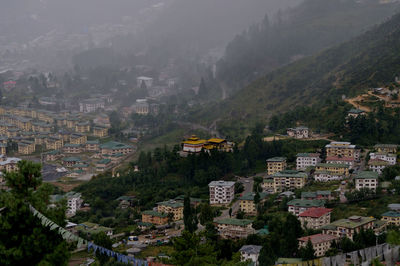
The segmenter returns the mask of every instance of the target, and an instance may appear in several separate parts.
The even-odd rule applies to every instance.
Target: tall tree
[[[37,209],[50,219],[62,226],[65,224],[65,209],[62,209],[57,215],[55,210],[48,210],[49,197],[52,192],[51,188],[48,184],[41,185],[41,165],[32,162],[22,161],[18,163],[19,172],[8,172],[5,174],[6,184],[12,190],[0,194],[0,206],[4,206],[0,216],[0,265],[67,265],[69,254],[67,244],[58,233],[43,226],[38,218],[33,216],[28,208],[30,203]]]
[[[195,232],[197,229],[197,221],[198,223],[197,217],[195,212],[191,206],[190,202],[190,198],[189,195],[186,195],[184,199],[184,211],[183,209],[184,220],[185,230],[186,230],[191,233]]]

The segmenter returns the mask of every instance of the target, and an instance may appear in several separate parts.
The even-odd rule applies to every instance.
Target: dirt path
[[[363,106],[356,102],[359,102],[365,99],[365,97],[367,97],[371,94],[367,93],[369,94],[363,94],[356,97],[355,98],[345,99],[345,101],[352,105],[356,108],[362,110],[366,112],[370,112],[372,111],[369,107],[365,106]]]

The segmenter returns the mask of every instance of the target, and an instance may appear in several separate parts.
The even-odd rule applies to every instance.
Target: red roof
[[[16,82],[14,81],[8,81],[3,83],[5,85],[16,85]]]
[[[328,157],[327,156],[326,161],[353,161],[356,159],[349,157],[344,157],[330,156],[332,157]]]
[[[314,234],[316,235],[312,235],[299,238],[297,239],[301,242],[308,242],[309,238],[313,245],[317,244],[334,240],[339,238],[340,237],[326,234]]]
[[[320,207],[317,208],[315,207],[311,208],[309,208],[309,209],[299,214],[299,217],[307,217],[318,218],[326,214],[331,212],[333,210],[328,208]]]

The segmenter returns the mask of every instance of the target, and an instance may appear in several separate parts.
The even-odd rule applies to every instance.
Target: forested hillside
[[[286,111],[299,106],[318,104],[323,104],[325,99],[335,100],[345,95],[353,95],[368,88],[377,86],[393,80],[400,72],[400,14],[397,14],[383,24],[375,27],[361,36],[343,44],[298,61],[268,74],[255,82],[224,102],[201,113],[199,117],[206,117],[208,121],[212,119],[218,119],[220,128],[224,131],[234,128],[242,130],[251,123],[258,121],[264,121],[273,114]]]
[[[273,17],[267,17],[258,25],[253,26],[237,37],[227,46],[225,56],[218,62],[218,78],[221,83],[226,86],[228,91],[235,91],[255,79],[278,67],[319,51],[325,48],[333,46],[348,40],[360,34],[373,25],[381,22],[386,18],[391,16],[398,8],[398,4],[380,4],[376,1],[370,1],[359,3],[353,0],[306,0],[301,5],[277,14]]]

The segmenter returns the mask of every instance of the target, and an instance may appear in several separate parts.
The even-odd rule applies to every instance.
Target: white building
[[[88,99],[79,103],[80,111],[80,112],[87,113],[95,112],[100,109],[104,109],[105,106],[104,99]]]
[[[244,262],[248,260],[251,260],[253,263],[253,265],[257,266],[259,265],[258,260],[259,255],[262,248],[262,246],[252,245],[243,245],[239,251],[241,255],[241,261]]]
[[[331,156],[326,158],[326,163],[337,164],[342,164],[349,165],[350,168],[354,168],[355,163],[355,159],[351,157],[345,157]]]
[[[369,171],[362,171],[358,173],[358,174],[355,178],[355,186],[357,190],[359,190],[363,188],[366,188],[374,190],[378,187],[378,173]]]
[[[142,77],[137,77],[137,88],[140,88],[144,82],[145,86],[146,84],[146,88],[151,88],[153,84],[153,78],[141,76]]]
[[[374,153],[370,153],[370,159],[375,160],[379,160],[386,161],[390,164],[388,165],[394,165],[396,164],[397,156],[398,155],[394,154],[383,152],[376,152]]]
[[[370,170],[379,174],[381,174],[384,168],[387,168],[385,167],[389,166],[389,162],[382,160],[378,159],[372,160],[373,159],[369,160],[368,165]]]
[[[298,155],[297,153],[296,164],[296,169],[299,170],[303,170],[311,166],[316,166],[318,162],[319,163],[321,162],[321,158],[320,158],[318,153],[299,153]]]
[[[150,106],[146,99],[137,99],[136,102],[133,107],[134,107],[134,111],[136,114],[143,115],[148,115],[150,111]]]
[[[234,198],[234,190],[235,182],[229,181],[212,181],[209,185],[210,200],[210,204],[227,204],[231,203]]]
[[[323,182],[327,182],[332,181],[339,180],[343,179],[343,175],[338,174],[333,172],[323,171],[315,171],[314,174],[314,180],[316,181]]]
[[[287,135],[291,137],[293,137],[297,139],[302,139],[309,138],[309,129],[306,127],[297,127],[295,128],[288,128],[287,131]]]
[[[67,210],[66,214],[68,218],[69,217],[75,216],[76,213],[80,208],[83,202],[83,201],[81,198],[81,193],[77,193],[70,191],[72,192],[69,192],[65,195],[67,199]]]

